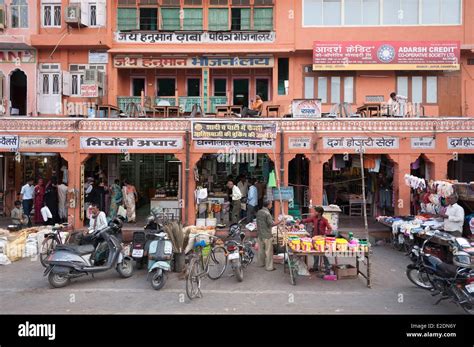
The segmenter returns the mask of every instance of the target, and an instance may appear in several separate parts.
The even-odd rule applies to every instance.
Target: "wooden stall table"
[[[166,117],[170,117],[170,114],[175,114],[177,118],[178,117],[180,116],[180,107],[178,106],[166,106]]]
[[[216,111],[216,116],[219,117],[226,117],[229,112],[229,106],[225,105],[219,105],[215,107]]]
[[[298,258],[306,258],[309,256],[327,256],[334,257],[335,261],[334,265],[338,265],[337,258],[354,258],[356,263],[357,276],[362,276],[366,281],[367,288],[371,288],[370,256],[371,251],[370,247],[368,252],[332,252],[330,253],[314,251],[305,252],[299,251],[293,251],[288,245],[287,248],[288,261],[284,263],[284,273],[288,269],[290,273],[290,282],[294,285],[296,285],[296,279],[298,275],[296,265]],[[360,270],[365,266],[365,272]]]
[[[279,117],[280,107],[280,105],[267,105],[266,108],[267,117],[270,117],[270,113],[276,113],[276,117]]]
[[[367,103],[362,106],[358,108],[357,109],[357,113],[360,113],[364,114],[364,117],[373,117],[374,114],[376,117],[380,116],[381,112],[381,103]]]
[[[242,112],[242,106],[240,105],[230,105],[229,108],[229,114],[231,117],[232,113],[241,114]]]
[[[163,117],[167,117],[168,107],[169,106],[154,106],[153,109],[153,118],[162,116]]]

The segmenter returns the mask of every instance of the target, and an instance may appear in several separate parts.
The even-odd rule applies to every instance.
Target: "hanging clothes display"
[[[364,169],[374,169],[376,165],[376,160],[375,162],[376,156],[372,155],[368,154],[370,155],[364,155]]]
[[[378,173],[380,171],[381,163],[381,157],[379,156],[377,157],[375,157],[375,164],[373,169],[369,169],[369,173],[370,172]]]

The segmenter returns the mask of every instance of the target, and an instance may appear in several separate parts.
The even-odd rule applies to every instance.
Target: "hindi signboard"
[[[257,44],[266,43],[271,43],[275,42],[275,32],[230,32],[226,31],[218,32],[162,32],[158,33],[138,32],[115,32],[115,41],[119,43],[167,44],[177,44],[216,43],[228,44],[243,43],[253,43]]]
[[[315,41],[313,48],[313,70],[323,71],[328,70],[449,70],[460,70],[460,41],[454,41],[365,41],[329,42]]]
[[[292,114],[294,118],[306,118],[321,117],[321,99],[296,99],[292,101]]]
[[[159,68],[203,68],[207,67],[214,68],[270,68],[274,66],[274,58],[270,56],[212,56],[188,57],[170,57],[134,55],[118,55],[113,58],[114,68],[148,68],[152,69]]]
[[[20,148],[68,148],[68,139],[60,137],[47,137],[21,136],[20,139]]]
[[[289,147],[289,149],[309,149],[311,148],[311,144],[312,142],[310,137],[290,137],[288,141]]]
[[[272,187],[272,200],[276,201],[280,200],[285,201],[292,201],[294,198],[294,191],[293,187],[282,187],[278,188],[274,187],[273,189]]]
[[[270,139],[266,141],[241,140],[236,140],[231,139],[227,140],[195,140],[195,148],[200,149],[205,149],[236,148],[243,149],[241,148],[250,149],[270,149],[274,147],[274,141]]]
[[[435,149],[436,145],[436,140],[432,137],[415,137],[411,138],[411,148],[414,149]]]
[[[80,142],[82,149],[114,149],[118,150],[131,149],[183,149],[183,140],[181,137],[173,138],[131,138],[109,137],[81,137]]]
[[[94,84],[82,84],[81,87],[81,97],[90,98],[94,98],[99,96],[99,93],[98,86]]]
[[[246,140],[251,141],[270,141],[276,139],[276,123],[270,123],[224,122],[209,122],[193,121],[192,126],[192,134],[193,140],[237,140],[242,141]]]
[[[451,149],[474,149],[474,137],[448,137],[447,142],[448,140],[448,148]]]
[[[89,64],[107,64],[108,62],[108,52],[105,50],[89,50],[89,53],[88,58]]]
[[[0,149],[14,150],[18,149],[19,145],[19,136],[15,135],[11,135],[1,134],[0,137]]]
[[[326,149],[357,149],[361,147],[369,149],[399,149],[399,139],[394,137],[323,137],[323,147]]]

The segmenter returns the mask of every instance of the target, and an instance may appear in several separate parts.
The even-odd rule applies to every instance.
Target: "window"
[[[227,85],[227,80],[225,79],[216,78],[215,80],[214,78],[214,94],[212,95],[216,96],[225,97],[227,94],[227,89],[226,91]]]
[[[132,96],[139,97],[137,96],[141,96],[141,92],[144,91],[145,93],[145,78],[140,78],[142,77],[138,78],[132,78]]]
[[[314,97],[314,84],[315,82],[314,77],[310,76],[305,76],[304,81],[304,98],[307,99],[313,99]]]
[[[43,27],[60,27],[61,25],[61,5],[44,4],[42,8],[43,13],[43,17],[42,24],[43,22]]]
[[[254,8],[254,30],[266,30],[268,31],[273,30],[273,8]]]
[[[71,96],[80,96],[81,94],[81,86],[83,83],[84,79],[84,75],[81,73],[74,73],[76,74],[71,74]]]
[[[132,30],[136,30],[137,28],[137,12],[136,8],[118,8],[117,11],[117,30],[122,31]]]
[[[200,8],[184,8],[183,25],[183,30],[202,30],[203,28],[203,10]]]
[[[49,94],[49,74],[43,74],[42,87],[42,94]]]
[[[175,95],[175,91],[176,87],[174,78],[159,78],[157,81],[157,96],[162,97],[176,96]]]
[[[461,16],[462,0],[303,0],[303,26],[328,26],[351,25],[357,26],[370,25],[461,25]],[[340,13],[344,14],[343,19]]]
[[[404,76],[398,76],[397,79],[397,94],[403,96],[408,97],[409,93],[408,92],[408,77]]]
[[[89,26],[94,27],[92,26],[97,26],[97,5],[95,4],[90,4],[89,7]]]
[[[376,25],[380,24],[380,4],[379,0],[345,0],[345,6],[344,10],[345,18],[345,25]]]
[[[423,101],[423,77],[416,76],[412,76],[412,94],[411,101],[414,103],[422,103]]]
[[[352,104],[354,101],[354,77],[345,77],[344,80],[344,102]]]
[[[158,9],[156,8],[140,8],[140,30],[155,31],[158,29]]]
[[[227,8],[210,8],[209,11],[209,20],[208,29],[211,31],[221,31],[228,30],[229,28],[229,23],[228,14],[229,12]]]
[[[210,5],[212,6],[216,6],[220,5],[225,6],[223,5],[228,5],[228,0],[210,0]]]
[[[328,99],[327,98],[327,86],[328,80],[327,82],[327,77],[318,77],[318,96],[316,96],[320,99],[322,103],[327,103]]]
[[[257,78],[256,81],[256,94],[260,96],[264,102],[268,101],[269,99],[269,79],[267,78]]]
[[[437,77],[435,76],[429,76],[427,77],[426,78],[426,92],[427,90],[426,101],[428,103],[432,103],[436,104],[437,102]]]
[[[232,8],[231,11],[231,30],[237,31],[250,30],[251,26],[250,27],[251,22],[250,15],[251,15],[250,8]]]
[[[201,80],[198,78],[190,78],[188,79],[187,80],[187,96],[192,97],[199,97],[200,95],[200,84]]]
[[[341,99],[341,77],[337,77],[333,76],[330,81],[331,81],[331,103],[340,103]]]
[[[27,28],[28,26],[28,5],[27,0],[13,0],[11,4],[11,27],[14,28]]]
[[[165,30],[171,31],[180,30],[180,18],[179,14],[180,12],[180,8],[161,8],[161,13],[162,29]]]
[[[58,74],[53,74],[53,79],[52,94],[59,94],[60,92],[60,75]]]
[[[288,83],[289,77],[289,58],[278,58],[278,95],[286,95],[286,84]]]

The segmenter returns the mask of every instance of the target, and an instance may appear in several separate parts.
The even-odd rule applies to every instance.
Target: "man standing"
[[[231,196],[232,204],[232,208],[231,223],[236,223],[239,221],[241,210],[241,201],[242,195],[239,188],[231,181],[229,180],[227,184],[227,186],[232,192]]]
[[[22,202],[24,214],[28,217],[28,227],[31,227],[32,223],[31,222],[31,218],[30,216],[33,204],[34,191],[34,187],[33,182],[35,181],[31,178],[29,178],[26,184],[21,188],[20,197],[20,198]],[[35,211],[35,213],[39,213],[39,211]]]
[[[59,185],[58,186],[58,200],[59,204],[58,208],[59,216],[61,222],[66,222],[67,220],[67,196],[68,188],[64,181]]]
[[[439,215],[444,218],[444,230],[452,235],[456,237],[462,237],[463,226],[465,214],[464,210],[461,206],[457,204],[458,198],[457,194],[454,194],[446,198],[446,201],[448,205],[445,212]]]
[[[271,271],[275,270],[273,263],[273,246],[272,231],[272,227],[280,223],[275,223],[272,216],[270,212],[272,205],[272,201],[270,200],[263,203],[263,208],[258,211],[256,216],[257,224],[258,248],[258,266],[265,267],[267,271]]]
[[[258,191],[256,186],[255,185],[256,180],[254,178],[250,179],[250,186],[248,190],[247,211],[247,222],[252,222],[256,215],[256,212],[258,204]]]
[[[238,187],[240,191],[242,196],[241,201],[241,212],[239,217],[242,218],[246,216],[247,202],[248,193],[248,189],[249,185],[247,181],[246,175],[242,174],[239,178],[239,182],[237,183],[237,187]]]

